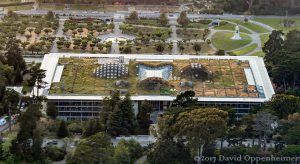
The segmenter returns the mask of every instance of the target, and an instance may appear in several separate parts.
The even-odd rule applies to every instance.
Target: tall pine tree
[[[108,123],[108,131],[111,136],[118,136],[125,133],[128,133],[127,129],[124,128],[122,124],[123,122],[123,116],[122,112],[118,106],[115,106],[115,108],[113,112],[110,116]]]
[[[136,124],[135,115],[134,117],[133,105],[130,96],[130,94],[126,94],[125,98],[122,100],[119,106],[120,109],[122,113],[123,117],[123,123],[122,123],[125,129],[127,129],[128,134],[123,134],[126,135],[133,134],[135,130]]]
[[[59,128],[57,132],[57,137],[59,138],[63,138],[67,137],[69,133],[67,128],[66,125],[65,121],[62,121],[60,124]]]
[[[138,112],[137,119],[138,124],[139,128],[139,133],[144,134],[148,134],[149,127],[151,123],[150,116],[151,110],[152,112],[152,107],[150,103],[146,101],[143,101],[141,105]]]

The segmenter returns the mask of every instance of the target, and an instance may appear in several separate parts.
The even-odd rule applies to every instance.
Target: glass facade
[[[95,100],[48,100],[54,102],[58,110],[59,114],[58,118],[65,120],[85,120],[93,118],[99,118],[99,114],[101,110],[102,106],[101,101]],[[237,118],[238,120],[242,116],[248,113],[249,111],[253,106],[259,105],[262,103],[248,102],[250,103],[238,102],[199,102],[199,105],[205,107],[229,107],[235,110]],[[153,112],[150,117],[153,122],[157,122],[156,121],[157,116],[162,114],[164,110],[166,110],[169,106],[171,102],[167,101],[147,101],[152,105],[153,111]],[[139,107],[142,102],[143,101],[138,101],[138,105]]]

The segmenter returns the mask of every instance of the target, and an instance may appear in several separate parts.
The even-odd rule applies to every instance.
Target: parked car
[[[5,125],[7,122],[5,118],[1,118],[0,121],[0,126]]]
[[[57,145],[58,144],[57,140],[50,140],[45,144],[50,145]]]

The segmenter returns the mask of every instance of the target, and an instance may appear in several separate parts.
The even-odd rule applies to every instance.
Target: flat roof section
[[[63,72],[64,66],[65,65],[58,65],[56,68],[56,69],[53,80],[52,81],[54,84],[56,82],[60,82],[61,77]]]
[[[122,56],[126,59],[145,62],[150,61],[168,62],[176,60],[205,60],[209,61],[211,60],[215,61],[230,60],[247,61],[249,64],[250,71],[246,69],[244,73],[247,79],[249,85],[254,84],[264,91],[264,97],[230,97],[198,96],[198,101],[211,101],[250,102],[262,102],[270,100],[274,93],[274,91],[269,77],[262,58],[257,57],[253,56],[205,56],[183,55],[148,55],[132,54],[128,55],[118,54],[85,54],[63,53],[52,53],[50,54],[46,54],[41,65],[41,69],[46,70],[46,76],[44,80],[49,84],[44,88],[40,92],[49,99],[60,99],[65,100],[69,99],[96,100],[102,100],[105,96],[89,94],[67,94],[63,95],[55,94],[49,94],[50,89],[53,81],[58,81],[55,69],[59,63],[59,58],[87,58],[85,59],[94,58],[117,58]],[[173,95],[132,95],[132,100],[146,100],[144,99],[155,101],[171,101],[176,97]],[[252,69],[252,78],[248,75]],[[62,68],[60,66],[58,71],[60,72]],[[37,88],[34,88],[35,93]]]
[[[246,68],[244,69],[247,80],[248,85],[256,85],[253,75],[251,68]]]

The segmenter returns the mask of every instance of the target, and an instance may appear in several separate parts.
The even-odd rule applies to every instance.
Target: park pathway
[[[52,53],[56,53],[58,52],[57,43],[59,37],[64,37],[63,31],[65,20],[66,19],[59,19],[59,25],[57,31],[56,29],[55,37],[56,37],[51,48],[50,52]]]
[[[134,164],[142,164],[146,163],[147,157],[146,155],[145,155],[141,157],[134,162]]]
[[[169,37],[168,41],[173,44],[171,55],[172,53],[172,55],[176,55],[180,54],[178,47],[178,41],[180,41],[180,37],[179,39],[176,32],[177,30],[177,21],[174,19],[169,19],[170,29],[171,27],[172,32],[170,38]]]
[[[119,47],[119,45],[117,41],[113,41],[112,44],[111,50],[111,54],[120,54]],[[116,35],[116,37],[121,35],[122,34],[120,29],[119,27],[120,23],[118,22],[116,22],[114,23],[115,27],[114,25],[114,29],[113,33],[115,37]]]
[[[172,35],[171,33],[170,41],[173,45],[172,50],[172,55],[175,55],[180,54],[178,48],[178,43],[179,39],[178,39],[176,31],[177,31],[177,29],[176,25],[172,24],[174,25],[171,25]]]

